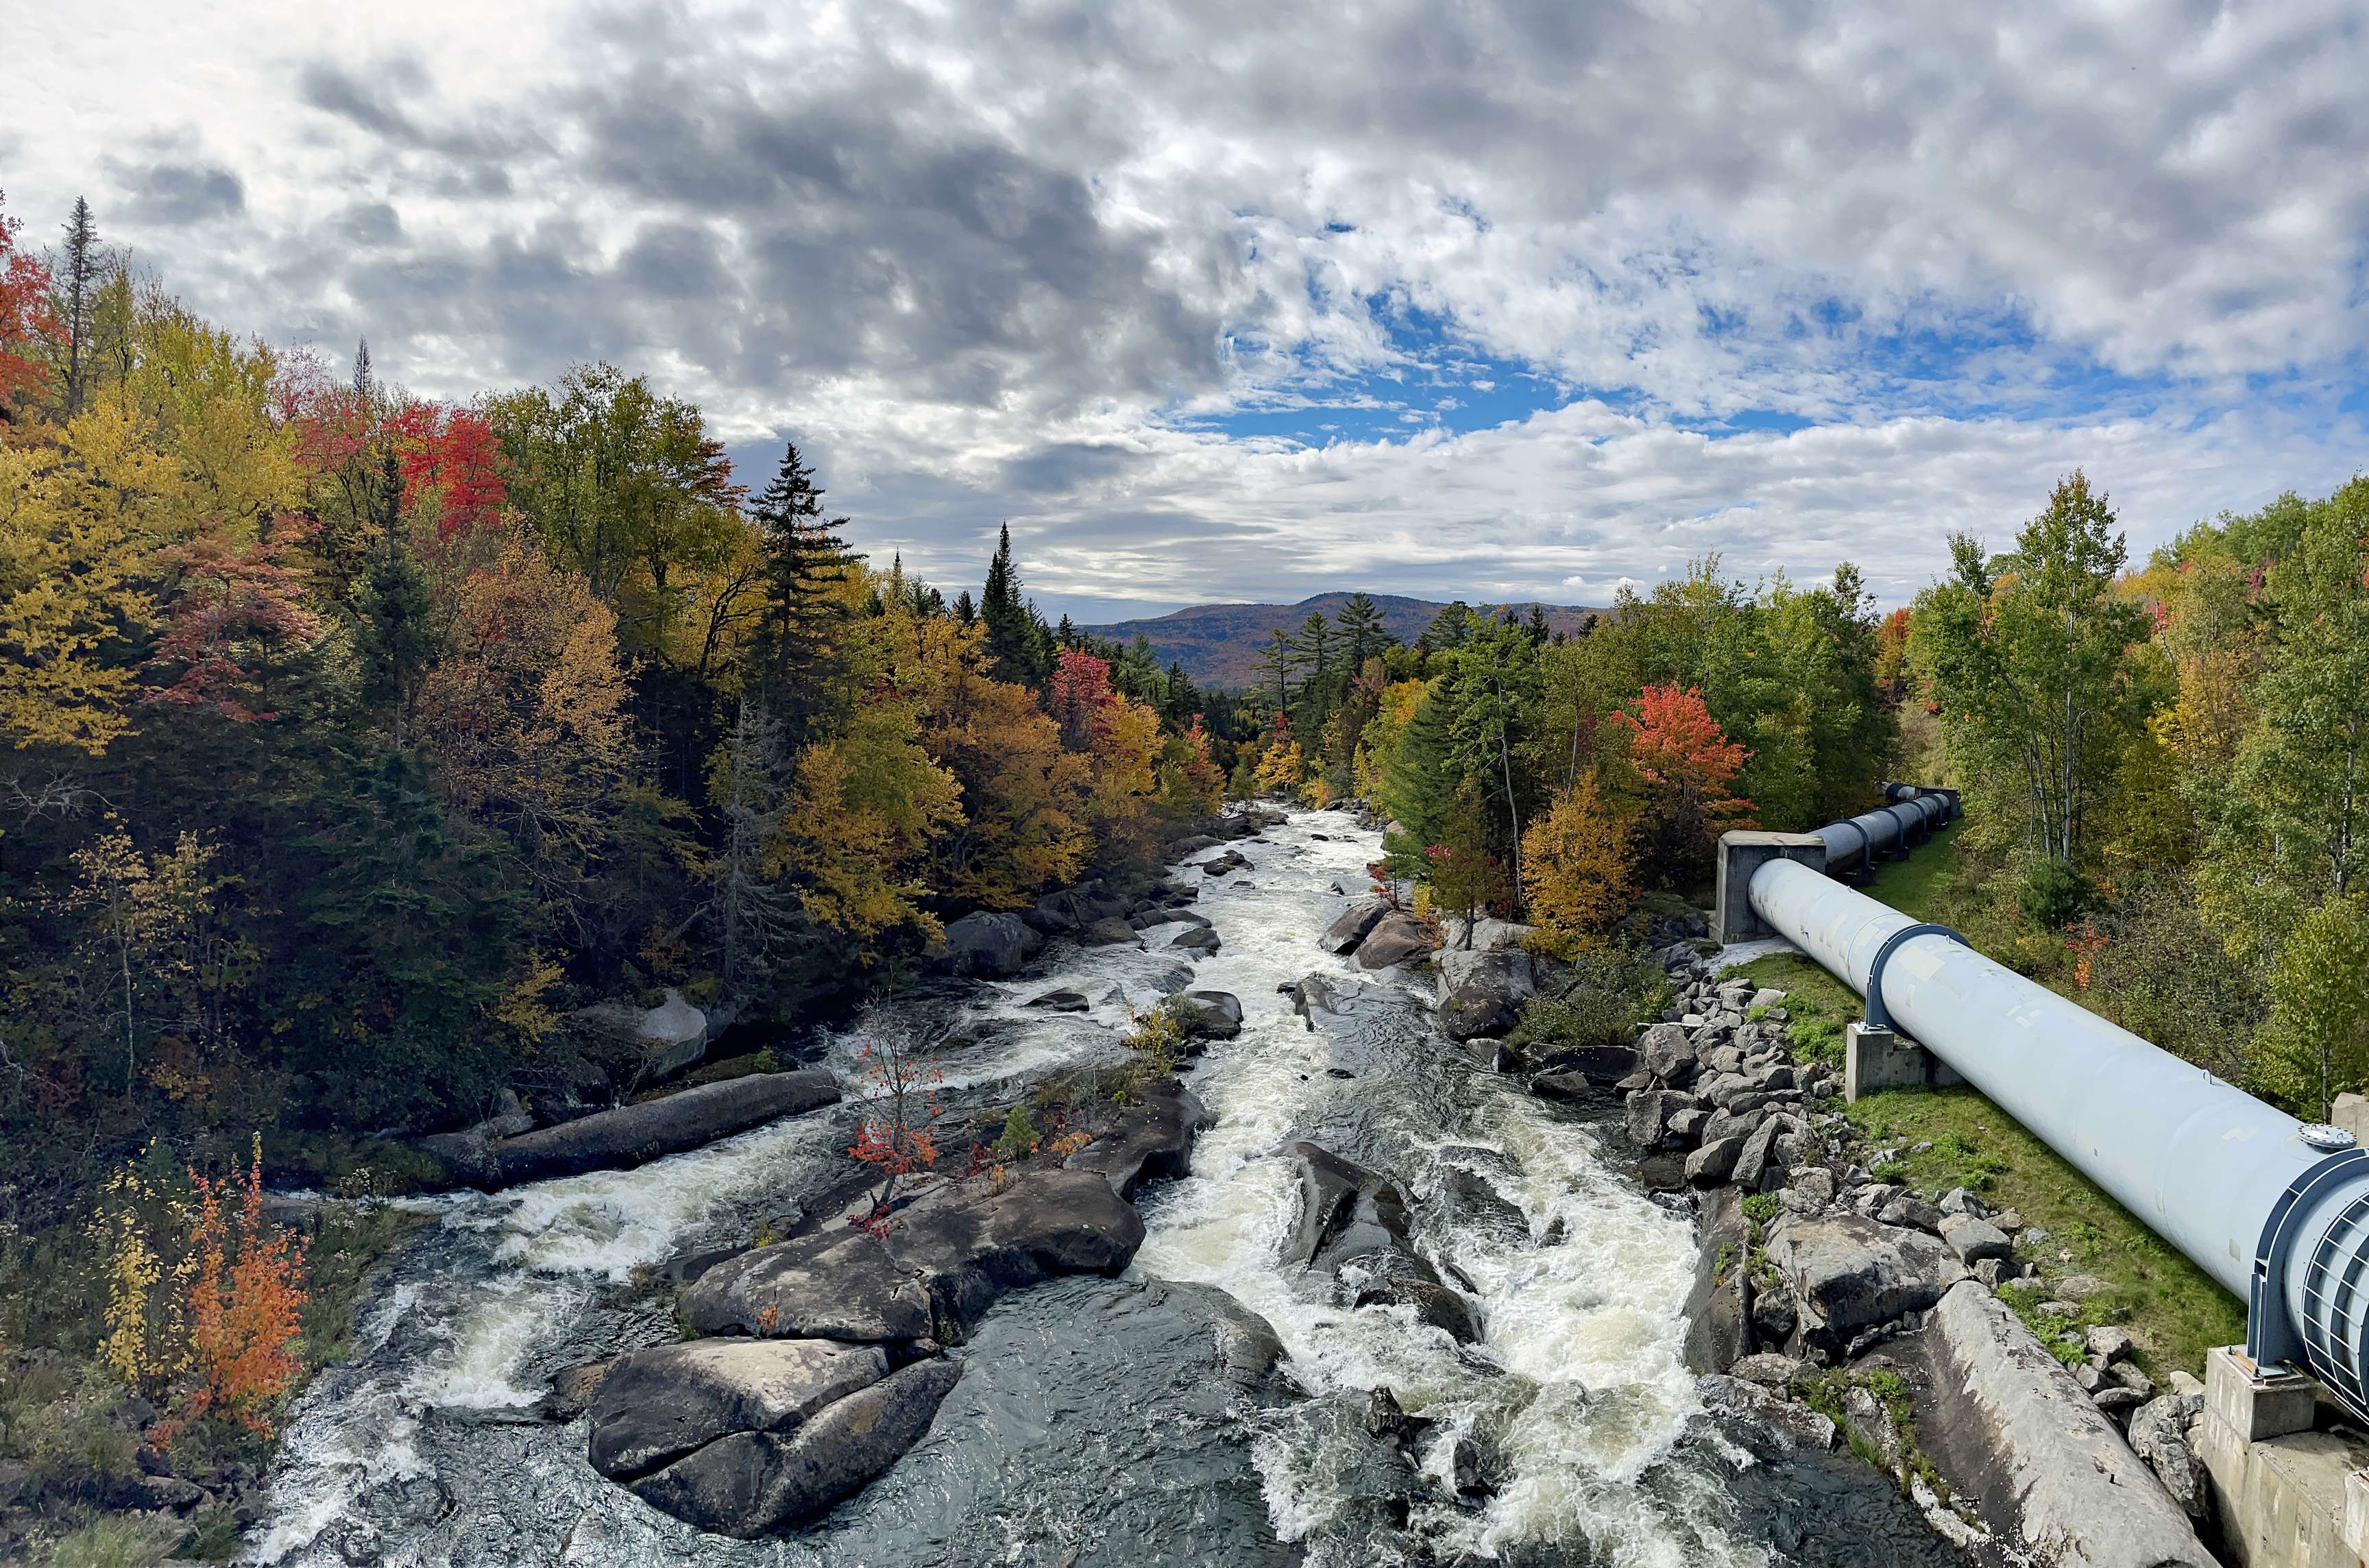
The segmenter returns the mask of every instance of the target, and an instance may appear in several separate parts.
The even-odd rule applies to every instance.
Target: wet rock
[[[1083,994],[1072,990],[1056,990],[1043,993],[1028,1001],[1027,1006],[1059,1013],[1078,1013],[1089,1011],[1091,1003]]]
[[[1181,1087],[1146,1090],[1139,1104],[1123,1109],[1111,1124],[1098,1125],[1093,1141],[1069,1158],[1065,1169],[1103,1174],[1118,1196],[1131,1201],[1142,1185],[1150,1181],[1178,1178],[1188,1173],[1191,1152],[1198,1132],[1213,1124],[1214,1118],[1196,1096]]]
[[[1244,1014],[1241,1001],[1230,992],[1207,990],[1184,992],[1176,1004],[1186,1033],[1195,1038],[1225,1040],[1236,1038],[1242,1031]]]
[[[719,1139],[786,1116],[800,1114],[839,1101],[841,1093],[829,1070],[808,1070],[784,1073],[755,1074],[690,1088],[637,1104],[624,1106],[486,1144],[473,1167],[452,1171],[456,1179],[486,1189],[597,1169],[631,1167]]]
[[[1358,1166],[1304,1140],[1288,1150],[1299,1168],[1302,1207],[1286,1257],[1317,1271],[1333,1273],[1349,1289],[1353,1305],[1403,1304],[1413,1308],[1417,1317],[1464,1343],[1479,1337],[1479,1325],[1470,1306],[1411,1246],[1408,1207],[1404,1195],[1390,1179]]]
[[[1171,948],[1184,951],[1201,956],[1214,956],[1220,948],[1221,943],[1214,930],[1205,925],[1193,927],[1180,933],[1168,944]]]
[[[1199,867],[1206,877],[1221,878],[1234,872],[1248,869],[1252,863],[1238,851],[1229,850],[1200,864]]]
[[[887,1470],[927,1431],[939,1405],[962,1375],[958,1363],[934,1358],[910,1366],[829,1406],[788,1435],[749,1431],[718,1439],[656,1474],[634,1482],[633,1489],[645,1502],[701,1529],[747,1539],[813,1520]]]
[[[1419,1428],[1419,1424],[1408,1416],[1388,1385],[1379,1385],[1370,1391],[1365,1408],[1363,1423],[1367,1434],[1378,1441],[1396,1446],[1404,1446]]]
[[[1390,912],[1390,906],[1379,898],[1356,900],[1341,911],[1327,927],[1319,943],[1326,951],[1337,955],[1345,955],[1355,951],[1381,919]]]
[[[1734,1376],[1711,1375],[1700,1379],[1697,1391],[1707,1411],[1722,1420],[1745,1426],[1765,1445],[1780,1453],[1801,1448],[1822,1452],[1833,1449],[1838,1439],[1837,1430],[1829,1418],[1777,1396],[1768,1389]]]
[[[1046,937],[1014,914],[981,912],[965,916],[949,923],[944,927],[943,965],[956,975],[1001,979],[1018,972],[1045,947]]]
[[[1062,1274],[1117,1274],[1131,1260],[1145,1233],[1139,1215],[1116,1194],[1108,1173],[1073,1168],[1022,1173],[998,1195],[985,1182],[948,1182],[928,1189],[893,1214],[885,1238],[861,1230],[825,1230],[743,1254],[713,1269],[682,1293],[681,1318],[698,1332],[909,1344],[933,1335],[941,1318],[964,1327],[975,1322],[1002,1292]]]
[[[1551,1059],[1551,1066],[1557,1072],[1576,1075],[1599,1087],[1616,1087],[1636,1075],[1637,1060],[1635,1052],[1625,1047],[1606,1045],[1583,1047],[1559,1052]]]
[[[589,1404],[589,1458],[596,1470],[614,1480],[645,1474],[727,1435],[738,1432],[781,1432],[804,1423],[826,1406],[883,1379],[890,1368],[881,1348],[814,1340],[770,1340],[728,1336],[630,1351],[612,1361]]]
[[[1406,913],[1394,911],[1380,918],[1355,951],[1359,967],[1368,970],[1380,969],[1426,956],[1432,946],[1422,926]]]
[[[1079,930],[1077,939],[1082,945],[1098,946],[1134,944],[1140,941],[1136,929],[1125,919],[1114,917],[1095,921]]]
[[[1722,1188],[1709,1200],[1704,1212],[1697,1267],[1685,1308],[1688,1327],[1683,1354],[1687,1367],[1699,1374],[1723,1373],[1752,1350],[1745,1298],[1745,1265],[1748,1233],[1739,1195],[1732,1188]]]
[[[1853,1214],[1811,1219],[1783,1218],[1769,1230],[1766,1252],[1769,1263],[1786,1281],[1802,1315],[1799,1332],[1804,1341],[1827,1349],[1838,1349],[1865,1329],[1934,1305],[1944,1289],[1965,1276],[1965,1272],[1940,1243],[1917,1232],[1891,1230]]]

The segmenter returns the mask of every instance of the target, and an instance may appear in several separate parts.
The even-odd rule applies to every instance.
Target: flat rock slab
[[[949,1182],[930,1188],[894,1213],[886,1237],[855,1229],[827,1230],[749,1253],[707,1271],[680,1298],[681,1315],[697,1332],[906,1344],[934,1335],[941,1318],[957,1326],[974,1322],[1001,1292],[1064,1274],[1117,1274],[1143,1242],[1144,1223],[1101,1171],[1065,1169],[1021,1173],[998,1195],[983,1181]]]
[[[1971,1425],[1980,1441],[1944,1447],[1976,1447],[1986,1453],[1986,1475],[1951,1477],[1958,1490],[1975,1493],[1987,1515],[2011,1514],[2020,1537],[2045,1561],[2094,1568],[2209,1568],[2215,1561],[2197,1539],[2182,1509],[2066,1371],[2013,1312],[1975,1282],[1966,1280],[1942,1295],[1928,1331],[1941,1425]]]
[[[727,1336],[628,1352],[608,1365],[589,1402],[589,1457],[595,1469],[614,1480],[636,1477],[735,1432],[782,1432],[803,1424],[825,1407],[884,1378],[890,1368],[881,1348],[815,1340],[770,1340]]]
[[[1309,1544],[1276,1540],[1254,1454],[1257,1430],[1240,1407],[1280,1403],[1286,1384],[1271,1372],[1282,1351],[1271,1327],[1215,1288],[1159,1281],[1073,1277],[1004,1298],[954,1356],[967,1368],[926,1435],[906,1457],[807,1537],[821,1561],[838,1564],[954,1564],[1000,1561],[1018,1530],[1026,1542],[1013,1561],[1041,1568],[1070,1561],[1083,1568],[1150,1568],[1156,1564],[1243,1568],[1297,1568]]]
[[[1426,956],[1433,946],[1424,928],[1409,915],[1393,911],[1379,920],[1356,949],[1356,963],[1365,969],[1375,970]]]
[[[790,1115],[796,1115],[838,1102],[841,1092],[830,1071],[813,1069],[784,1073],[755,1074],[691,1088],[638,1104],[624,1106],[486,1144],[484,1168],[473,1175],[456,1172],[458,1178],[486,1189],[598,1169],[630,1167],[692,1149]]]

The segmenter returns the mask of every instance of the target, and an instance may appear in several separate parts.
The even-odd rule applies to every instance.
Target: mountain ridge
[[[1295,635],[1312,610],[1333,621],[1355,592],[1334,590],[1287,604],[1241,602],[1192,605],[1162,615],[1077,628],[1083,632],[1127,644],[1139,633],[1150,642],[1163,667],[1178,662],[1196,683],[1245,691],[1257,683],[1259,654],[1276,629]],[[1369,592],[1387,629],[1402,642],[1413,643],[1448,602]],[[1536,601],[1471,605],[1494,614],[1509,609],[1526,619],[1534,604],[1543,612],[1551,629],[1576,634],[1586,616],[1603,612],[1594,607],[1557,605]]]

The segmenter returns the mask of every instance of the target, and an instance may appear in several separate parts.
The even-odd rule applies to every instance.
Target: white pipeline
[[[2369,1160],[2330,1129],[2311,1127],[1987,958],[1948,934],[1928,932],[1898,942],[1883,964],[1881,1003],[1899,1031],[1936,1056],[2252,1308],[2250,1341],[2260,1360],[2299,1359],[2349,1401],[2363,1398],[2363,1306],[2353,1288],[2369,1271]],[[1797,861],[1777,858],[1751,873],[1747,898],[1759,917],[1863,996],[1886,942],[1918,922]]]

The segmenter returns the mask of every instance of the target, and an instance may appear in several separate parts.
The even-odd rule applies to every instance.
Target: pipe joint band
[[[1923,935],[1941,935],[1971,949],[1971,945],[1963,935],[1951,928],[1934,923],[1917,923],[1897,931],[1884,940],[1871,962],[1865,991],[1867,1024],[1871,1028],[1893,1030],[1894,1025],[1883,999],[1882,983],[1884,970],[1894,952],[1907,940]]]
[[[1862,874],[1871,871],[1871,841],[1865,829],[1854,819],[1845,818],[1833,824],[1837,829],[1848,827],[1859,834],[1860,841],[1857,852],[1860,856],[1860,869]],[[1834,861],[1839,863],[1845,856],[1836,856]]]

